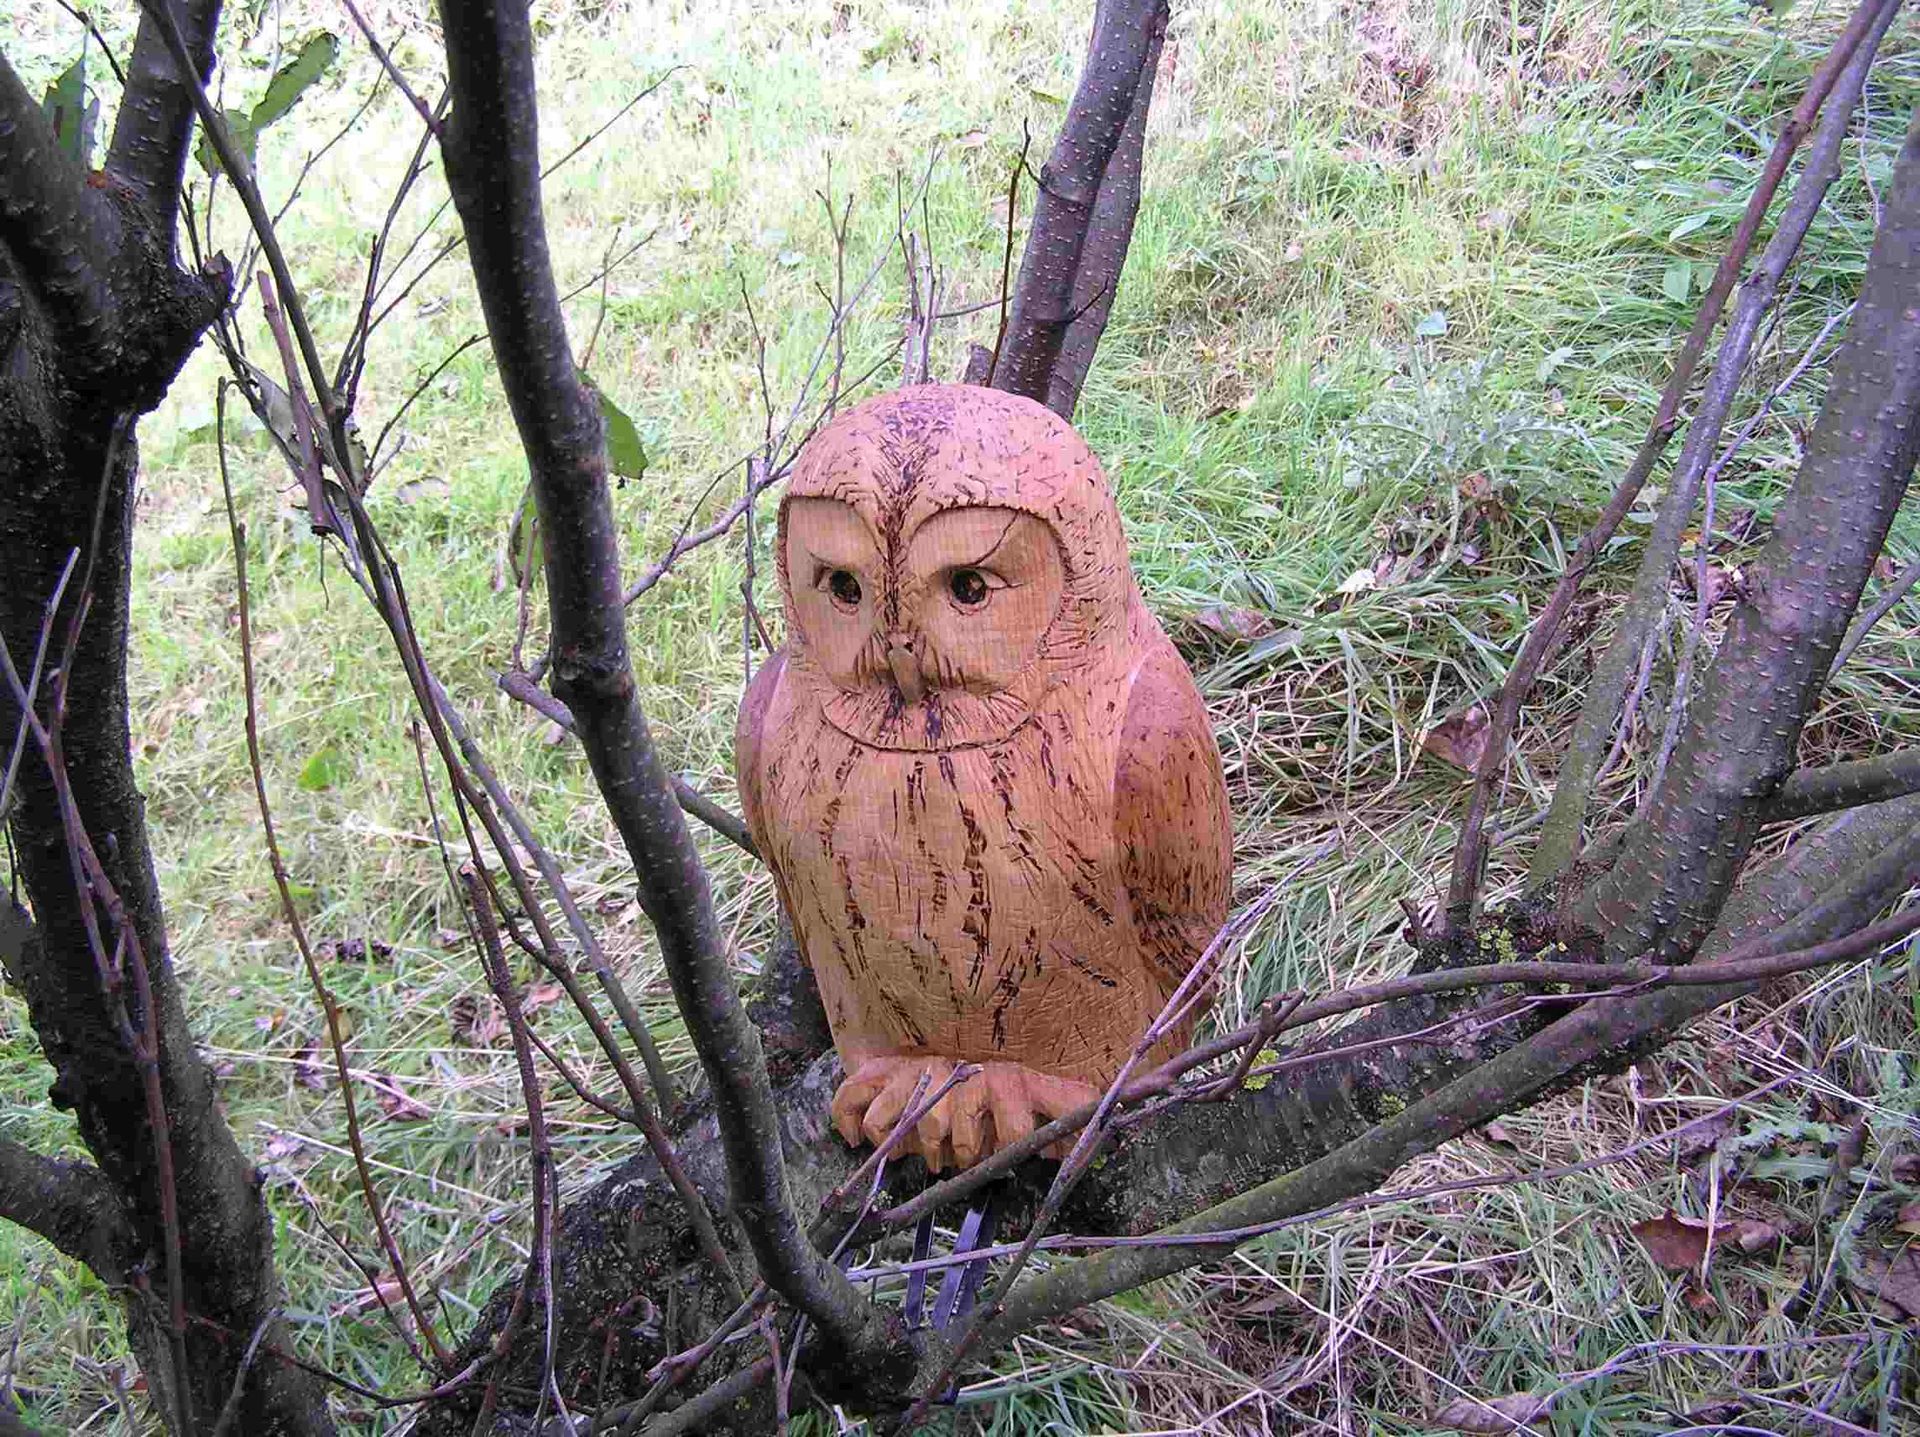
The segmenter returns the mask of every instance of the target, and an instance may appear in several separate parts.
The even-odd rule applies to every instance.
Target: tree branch
[[[140,1250],[109,1182],[93,1165],[44,1157],[19,1144],[0,1137],[0,1217],[42,1237],[65,1255],[84,1264],[110,1286],[126,1282],[128,1260]]]
[[[108,353],[115,340],[113,308],[108,282],[116,245],[112,215],[89,188],[80,161],[60,147],[47,119],[5,57],[0,52],[0,176],[0,246],[24,288],[41,303],[61,333],[84,356]]]
[[[1742,222],[1748,235],[1764,213],[1794,145],[1818,114],[1821,127],[1773,236],[1742,289],[1642,557],[1620,624],[1588,687],[1579,721],[1566,749],[1545,825],[1532,862],[1530,879],[1538,885],[1562,870],[1575,854],[1598,769],[1649,632],[1664,611],[1670,575],[1706,469],[1743,380],[1751,346],[1775,294],[1839,170],[1842,150],[1877,48],[1901,0],[1863,0],[1848,27],[1814,77],[1786,127]],[[1715,281],[1736,277],[1743,247],[1737,243],[1730,248]],[[1688,341],[1705,338],[1697,324]]]
[[[990,380],[995,388],[1051,404],[1054,372],[1075,317],[1075,297],[1082,270],[1083,252],[1096,219],[1104,179],[1137,108],[1143,133],[1146,107],[1137,100],[1153,86],[1149,60],[1158,54],[1168,17],[1167,0],[1101,0],[1080,79],[1056,144],[1039,178],[1039,190],[1006,337]],[[1104,244],[1095,251],[1100,265],[1112,264],[1116,279],[1128,236],[1117,233],[1117,254]],[[1125,210],[1125,177],[1117,177],[1109,218],[1117,223]],[[1097,327],[1085,344],[1089,363]],[[1059,400],[1066,403],[1070,392],[1063,387]]]
[[[1116,147],[1101,175],[1098,194],[1074,281],[1072,319],[1051,370],[1045,403],[1069,422],[1109,319],[1128,254],[1142,191],[1145,136],[1169,15],[1163,5],[1150,20],[1148,47],[1136,85],[1132,106]]]
[[[579,381],[548,253],[541,202],[533,41],[528,13],[521,0],[442,0],[452,103],[442,151],[499,370],[529,463],[545,545],[545,572],[553,620],[553,691],[570,709],[595,778],[635,866],[641,904],[654,925],[670,982],[712,1090],[736,1202],[765,1281],[810,1317],[841,1352],[873,1362],[894,1351],[879,1312],[807,1243],[788,1190],[776,1116],[760,1046],[730,981],[706,875],[639,705],[628,652],[618,552],[598,405]]]
[[[1763,809],[1762,823],[1777,823],[1841,809],[1878,802],[1920,792],[1920,748],[1910,748],[1870,758],[1811,769],[1801,768],[1789,775]]]
[[[1581,922],[1606,936],[1610,954],[1651,953],[1657,961],[1684,960],[1714,923],[1764,817],[1768,801],[1790,767],[1800,730],[1820,690],[1920,454],[1920,111],[1916,113],[1896,166],[1849,330],[1833,361],[1827,397],[1793,488],[1776,516],[1773,538],[1749,572],[1749,596],[1738,603],[1668,772],[1629,831],[1620,859],[1576,909]]]
[[[195,115],[192,89],[182,78],[160,24],[148,13],[140,23],[104,169],[128,190],[152,232],[167,240],[166,254],[171,258],[175,223]],[[202,85],[211,76],[221,7],[220,0],[184,0],[176,9],[181,33]]]

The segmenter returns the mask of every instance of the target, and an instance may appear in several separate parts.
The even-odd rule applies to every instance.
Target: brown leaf
[[[1630,1230],[1656,1264],[1670,1270],[1682,1271],[1699,1267],[1707,1252],[1709,1243],[1708,1228],[1704,1222],[1677,1216],[1670,1208],[1663,1216],[1630,1225]]]
[[[435,940],[443,950],[452,951],[458,949],[466,943],[468,935],[461,929],[441,928],[436,930]]]
[[[1719,1228],[1715,1235],[1716,1245],[1733,1247],[1749,1255],[1771,1250],[1780,1244],[1782,1235],[1779,1229],[1771,1223],[1759,1219],[1741,1218]]]
[[[1528,1393],[1519,1393],[1500,1398],[1484,1399],[1461,1397],[1447,1404],[1433,1419],[1435,1425],[1473,1434],[1513,1433],[1544,1421],[1550,1405],[1550,1398]]]
[[[1251,642],[1272,633],[1277,628],[1271,617],[1250,608],[1223,604],[1212,604],[1195,611],[1190,620],[1198,627],[1221,637],[1240,642]]]
[[[1486,750],[1489,715],[1485,705],[1475,704],[1444,718],[1421,736],[1420,748],[1449,764],[1470,773],[1475,772]]]
[[[559,982],[534,983],[529,987],[522,998],[521,1006],[522,1012],[531,1015],[539,1009],[559,1002],[564,995],[565,990]]]
[[[373,1074],[375,1098],[379,1106],[388,1117],[398,1121],[417,1121],[431,1117],[431,1110],[408,1094],[396,1078]]]
[[[1514,1142],[1511,1132],[1501,1123],[1497,1121],[1486,1124],[1482,1131],[1484,1137],[1490,1142],[1512,1146]]]
[[[1877,1248],[1864,1243],[1854,1250],[1852,1268],[1848,1274],[1849,1280],[1863,1292],[1891,1305],[1908,1318],[1920,1318],[1920,1252],[1913,1244],[1893,1248]]]
[[[328,1087],[328,1072],[323,1066],[316,1049],[312,1046],[301,1048],[296,1055],[295,1070],[296,1080],[311,1090],[320,1091]]]
[[[1890,1170],[1895,1181],[1904,1184],[1920,1183],[1920,1154],[1912,1153],[1904,1153],[1893,1157]]]
[[[449,1009],[450,1028],[455,1040],[476,1047],[488,1047],[505,1032],[504,1016],[497,1001],[489,995],[461,994],[454,998]]]

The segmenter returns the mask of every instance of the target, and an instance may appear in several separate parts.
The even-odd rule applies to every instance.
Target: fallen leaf
[[[398,1121],[415,1121],[431,1117],[431,1110],[408,1094],[397,1079],[387,1076],[374,1075],[374,1090],[377,1103],[387,1116]]]
[[[1499,1398],[1485,1399],[1462,1397],[1449,1403],[1433,1418],[1435,1425],[1473,1434],[1513,1433],[1543,1421],[1548,1413],[1550,1398],[1530,1393],[1521,1393]]]
[[[264,1155],[270,1159],[278,1160],[299,1151],[303,1145],[300,1138],[291,1134],[281,1133],[269,1140],[264,1149]]]
[[[559,1002],[564,995],[564,988],[557,982],[531,984],[522,998],[521,1009],[523,1013],[532,1014],[540,1008]]]
[[[463,930],[448,928],[441,928],[436,930],[436,941],[443,950],[451,951],[459,948],[465,944],[468,935]]]
[[[1684,1294],[1683,1301],[1687,1308],[1698,1315],[1711,1316],[1718,1313],[1719,1305],[1712,1293],[1703,1288],[1691,1287]]]
[[[1630,1230],[1656,1264],[1671,1270],[1682,1271],[1699,1267],[1708,1251],[1709,1235],[1707,1224],[1694,1219],[1679,1217],[1670,1209],[1660,1217],[1631,1225]]]
[[[1489,715],[1484,705],[1474,704],[1445,718],[1427,730],[1420,739],[1420,749],[1468,773],[1476,772],[1486,750]]]
[[[1484,1136],[1488,1141],[1508,1145],[1514,1145],[1514,1141],[1510,1132],[1500,1123],[1496,1121],[1487,1124],[1482,1131]]]
[[[1849,1281],[1863,1292],[1891,1305],[1908,1318],[1920,1318],[1920,1253],[1912,1244],[1894,1248],[1877,1248],[1863,1243],[1854,1249],[1848,1275]]]
[[[1362,568],[1354,571],[1338,586],[1337,593],[1349,597],[1378,588],[1378,577],[1372,568]]]
[[[1733,1247],[1749,1255],[1771,1250],[1780,1244],[1782,1232],[1771,1223],[1759,1219],[1741,1218],[1720,1228],[1715,1235],[1716,1245]]]
[[[1893,1158],[1890,1170],[1895,1181],[1905,1184],[1920,1183],[1920,1154],[1904,1153]]]
[[[301,1048],[296,1055],[295,1068],[296,1080],[309,1089],[320,1091],[328,1087],[328,1075],[321,1063],[316,1049],[312,1047]]]
[[[1274,632],[1276,625],[1270,617],[1250,608],[1223,604],[1207,605],[1193,613],[1191,620],[1198,627],[1225,638],[1248,643]]]
[[[476,1047],[488,1047],[505,1032],[504,1016],[497,1001],[488,995],[462,994],[454,998],[449,1008],[450,1028],[455,1040]]]

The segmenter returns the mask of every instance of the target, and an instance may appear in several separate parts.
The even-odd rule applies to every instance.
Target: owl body
[[[1040,405],[971,386],[927,386],[888,394],[844,415],[807,446],[783,506],[779,556],[790,643],[757,677],[741,708],[738,760],[743,806],[816,978],[848,1077],[834,1106],[844,1134],[879,1139],[906,1103],[908,1079],[970,1061],[987,1065],[985,1079],[956,1088],[907,1143],[935,1165],[971,1162],[1108,1084],[1223,920],[1230,889],[1230,829],[1218,755],[1191,677],[1135,589],[1105,478],[1077,435]],[[1159,1056],[1184,1046],[1190,1023],[1167,1035]]]

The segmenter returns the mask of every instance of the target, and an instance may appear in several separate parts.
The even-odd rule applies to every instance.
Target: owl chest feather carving
[[[1136,592],[1115,508],[1096,460],[1066,423],[1033,402],[971,386],[925,386],[888,393],[841,416],[806,446],[782,507],[778,559],[790,641],[756,678],[741,707],[737,758],[744,811],[816,977],[847,1074],[833,1116],[849,1141],[878,1140],[894,1127],[922,1075],[938,1084],[957,1060],[985,1065],[922,1119],[906,1145],[935,1167],[968,1164],[1094,1096],[1109,1082],[1223,920],[1230,893],[1231,836],[1218,754],[1190,675]]]

